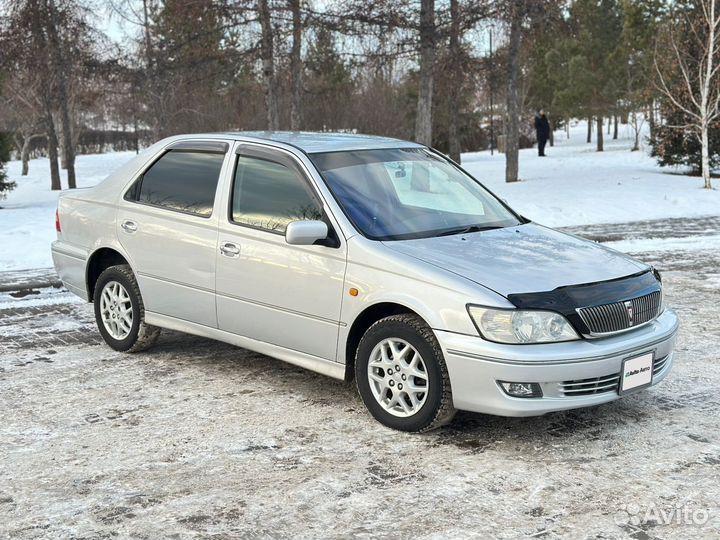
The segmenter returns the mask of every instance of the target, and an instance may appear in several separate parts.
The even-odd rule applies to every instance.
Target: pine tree
[[[576,116],[585,117],[595,117],[597,121],[597,151],[603,151],[603,117],[617,107],[620,91],[619,86],[616,82],[621,69],[622,55],[616,53],[622,35],[622,11],[618,0],[576,0],[571,6],[569,14],[570,39],[563,40],[556,49],[556,53],[566,59],[563,63],[567,68],[563,86],[555,95],[556,106]]]
[[[692,174],[700,177],[702,170],[702,154],[701,143],[695,131],[691,129],[679,129],[674,126],[687,125],[691,122],[680,110],[664,107],[663,114],[666,123],[656,128],[650,137],[651,155],[657,158],[658,163],[662,166],[683,166],[689,168]],[[709,158],[710,169],[714,169],[720,166],[720,125],[714,124],[708,131],[710,153]]]
[[[0,133],[0,199],[4,199],[7,194],[15,187],[15,182],[8,180],[5,168],[5,163],[10,159],[10,143],[9,138],[6,134]]]
[[[230,70],[224,48],[223,17],[221,6],[210,2],[187,2],[183,0],[166,0],[156,9],[151,10],[153,45],[151,82],[147,89],[157,116],[156,137],[183,132],[212,131],[223,127],[216,112],[224,110],[222,97]]]
[[[629,115],[629,124],[634,133],[634,141],[631,150],[635,151],[639,150],[640,136],[643,123],[646,119],[638,112],[651,109],[656,93],[652,83],[654,69],[653,62],[652,46],[656,37],[659,23],[665,12],[665,0],[623,0],[623,26],[621,47],[617,50],[622,51],[624,63],[623,78],[624,87],[623,92],[623,108],[622,113]]]
[[[304,124],[309,130],[329,130],[354,128],[356,123],[351,116],[349,105],[355,89],[355,85],[350,67],[337,51],[334,37],[331,31],[322,27],[317,30],[314,40],[309,45],[306,61],[307,79],[306,85],[307,99],[304,108],[305,113]]]

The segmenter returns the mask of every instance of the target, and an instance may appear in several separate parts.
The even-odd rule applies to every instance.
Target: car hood
[[[623,254],[587,240],[563,233],[532,223],[517,226],[472,233],[420,239],[383,242],[386,246],[399,252],[467,278],[504,296],[520,293],[550,291],[563,286],[591,283],[616,279],[641,272],[649,267]]]

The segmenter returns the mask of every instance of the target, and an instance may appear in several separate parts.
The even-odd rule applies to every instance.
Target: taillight
[[[56,231],[57,233],[61,233],[61,226],[59,216],[59,209],[56,209],[55,220],[55,225]]]

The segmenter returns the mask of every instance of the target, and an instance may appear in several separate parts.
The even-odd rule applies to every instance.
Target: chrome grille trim
[[[577,380],[563,381],[560,385],[561,394],[565,396],[578,396],[589,395],[613,391],[617,391],[620,376],[619,372],[599,377]]]
[[[575,310],[590,331],[589,336],[596,337],[618,333],[638,327],[651,322],[659,316],[662,302],[662,291],[655,291],[646,295],[624,301],[601,305],[579,308]]]
[[[657,375],[658,374],[663,371],[667,364],[668,358],[669,360],[669,355],[664,357],[656,359],[654,362],[653,369],[653,376]]]
[[[572,397],[599,394],[609,392],[617,392],[619,387],[620,373],[615,373],[598,377],[576,380],[570,380],[559,383],[560,396]],[[655,359],[653,363],[653,377],[661,373],[667,365],[669,355]]]

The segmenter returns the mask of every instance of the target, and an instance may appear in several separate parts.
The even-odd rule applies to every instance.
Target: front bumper
[[[659,318],[642,328],[612,337],[590,340],[586,339],[563,343],[528,345],[506,345],[489,342],[479,337],[443,331],[435,331],[444,353],[452,387],[454,405],[457,409],[504,416],[533,416],[555,411],[595,405],[612,401],[619,397],[615,381],[619,380],[622,362],[626,358],[652,352],[655,358],[652,385],[659,383],[672,368],[674,342],[679,324],[677,314],[667,309]],[[534,398],[519,398],[509,396],[502,390],[497,381],[540,383],[544,397]]]

